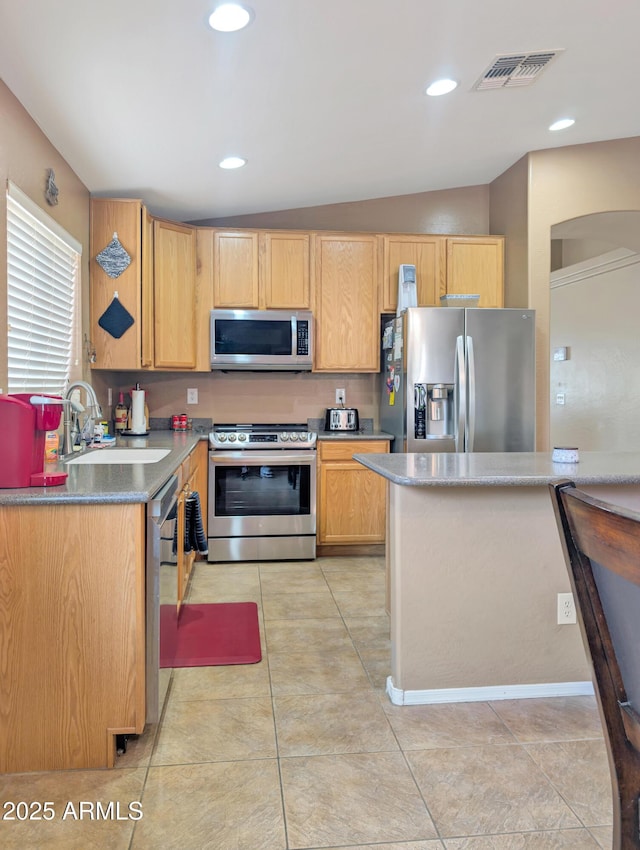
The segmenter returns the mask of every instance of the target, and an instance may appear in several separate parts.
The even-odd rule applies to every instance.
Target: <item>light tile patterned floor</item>
[[[0,847],[99,850],[290,850],[306,848],[373,850],[595,850],[611,846],[611,805],[607,762],[595,701],[589,697],[394,707],[384,693],[390,655],[388,619],[384,611],[384,567],[382,559],[361,557],[294,563],[218,565],[196,564],[188,602],[255,601],[259,604],[263,660],[255,665],[174,670],[162,722],[133,740],[113,771],[82,771],[0,776],[0,795],[6,817],[8,801],[50,801],[57,816],[51,821],[0,821]],[[114,804],[111,820],[79,818],[80,802]],[[141,801],[142,819],[129,820],[130,803]]]

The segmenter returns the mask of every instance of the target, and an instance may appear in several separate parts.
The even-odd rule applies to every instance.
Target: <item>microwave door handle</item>
[[[467,388],[465,363],[464,340],[463,336],[458,336],[456,342],[455,366],[456,382],[457,404],[455,408],[457,415],[457,424],[455,436],[455,452],[463,452],[465,448],[466,413],[467,409]]]
[[[296,316],[291,316],[291,329],[292,337],[291,341],[292,351],[291,350],[292,355],[297,356],[297,342],[298,338],[297,329],[297,320]]]

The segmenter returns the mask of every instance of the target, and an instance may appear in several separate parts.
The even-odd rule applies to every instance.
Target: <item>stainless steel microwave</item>
[[[312,369],[313,339],[313,319],[311,311],[259,310],[240,310],[227,309],[210,311],[210,338],[211,368],[215,370],[278,370],[307,371]]]

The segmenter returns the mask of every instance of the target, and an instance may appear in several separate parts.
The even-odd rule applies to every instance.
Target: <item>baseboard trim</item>
[[[394,686],[391,675],[387,678],[386,693],[394,705],[414,705],[465,702],[571,696],[594,695],[593,682],[587,681],[495,686],[404,691]]]
[[[382,556],[385,554],[385,544],[358,544],[354,545],[328,544],[317,544],[316,549],[316,557]]]

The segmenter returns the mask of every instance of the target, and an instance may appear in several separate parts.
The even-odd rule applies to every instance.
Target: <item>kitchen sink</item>
[[[162,448],[107,448],[98,450],[90,450],[65,462],[69,464],[116,464],[155,463],[161,460],[170,453],[170,449]]]

